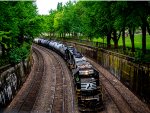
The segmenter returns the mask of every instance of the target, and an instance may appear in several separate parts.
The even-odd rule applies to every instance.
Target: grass
[[[138,48],[142,49],[142,34],[136,34],[134,40],[135,38],[135,48]],[[150,49],[150,35],[147,34],[146,39],[146,48],[149,49]],[[131,43],[130,38],[129,36],[125,38],[126,44],[127,47],[131,47]],[[99,39],[94,38],[93,41],[96,42],[103,42],[103,39],[101,38],[97,38]],[[118,44],[120,46],[122,46],[122,37],[120,37]],[[106,38],[104,38],[104,43],[106,43]],[[111,44],[113,44],[113,40],[111,40]]]
[[[142,34],[135,34],[134,40],[135,46],[135,50],[136,48],[135,52],[132,52],[131,49],[131,41],[129,36],[125,38],[126,43],[126,47],[129,47],[125,49],[127,50],[123,50],[123,49],[119,47],[118,49],[114,49],[112,45],[112,48],[110,50],[117,53],[123,54],[128,56],[133,57],[135,58],[135,62],[150,63],[150,51],[149,53],[150,49],[150,35],[147,34],[146,37],[146,49],[148,50],[146,54],[143,54],[141,48],[142,50]],[[81,36],[83,37],[66,37],[65,40],[70,41],[72,41],[85,44],[91,46],[96,46],[95,44],[97,43],[93,43],[90,41],[86,39],[88,38]],[[98,42],[105,43],[104,46],[105,48],[107,41],[105,36],[104,40],[101,38],[95,38],[94,37],[93,42]],[[120,37],[118,44],[120,46],[122,46],[122,37]],[[111,44],[113,45],[114,44],[113,40],[111,40]],[[103,48],[103,45],[102,46]]]

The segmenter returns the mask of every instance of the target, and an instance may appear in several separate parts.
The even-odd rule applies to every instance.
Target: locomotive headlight
[[[85,75],[88,75],[89,73],[88,69],[87,71],[84,72]]]
[[[83,70],[85,71],[81,70],[83,71],[79,71],[80,75],[84,75],[93,74],[94,72],[94,70]]]
[[[93,74],[94,72],[94,70],[89,70],[89,74]]]
[[[79,71],[79,74],[82,75],[88,75],[88,73],[89,75],[88,70],[84,71]]]

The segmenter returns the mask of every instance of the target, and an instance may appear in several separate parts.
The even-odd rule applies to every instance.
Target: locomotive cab
[[[76,52],[78,51],[72,46],[68,46],[65,51],[66,58],[68,62],[69,67],[72,69],[78,68],[77,67],[77,62],[79,62],[83,60],[86,60],[84,56],[83,58],[83,56],[80,52]]]
[[[76,95],[78,103],[79,109],[81,111],[98,111],[102,110],[103,106],[102,99],[102,91],[101,86],[99,82],[99,73],[95,70],[92,68],[90,69],[86,69],[78,70],[74,75],[74,81],[76,85]]]

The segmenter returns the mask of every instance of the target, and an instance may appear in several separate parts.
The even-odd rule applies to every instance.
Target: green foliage
[[[142,37],[141,39],[142,35],[140,34],[136,34],[135,37],[135,48],[142,49]],[[150,50],[150,35],[147,34],[146,37],[147,35],[146,43],[147,41],[147,45],[146,45],[148,50]],[[127,47],[131,47],[131,43],[129,35],[127,38],[126,36],[126,45]],[[99,37],[100,38],[93,38],[94,43],[95,42],[99,42],[103,43],[103,39]],[[122,38],[120,38],[118,43],[120,47],[121,45],[122,47]],[[106,41],[106,37],[104,40],[104,43],[108,43]],[[112,44],[113,44],[112,40],[111,43]]]
[[[28,43],[24,43],[22,47],[20,47],[14,48],[10,50],[9,55],[10,63],[18,63],[23,60],[26,59],[29,54],[30,50],[30,45]]]
[[[58,3],[58,5],[57,10],[53,11],[52,9],[49,16],[51,24],[49,23],[50,27],[51,26],[49,31],[51,32],[60,33],[68,33],[75,34],[79,33],[90,39],[92,39],[95,37],[106,37],[109,46],[110,40],[114,40],[114,46],[116,46],[117,47],[119,39],[122,32],[123,42],[123,46],[125,49],[126,45],[124,35],[126,30],[130,30],[130,38],[129,38],[132,43],[133,52],[134,50],[134,33],[136,29],[142,26],[147,28],[149,33],[150,33],[150,26],[149,28],[150,21],[149,17],[150,7],[149,2],[145,1],[144,2],[120,1],[106,1],[108,2],[102,1],[79,1],[76,3],[69,1],[71,2],[67,2],[64,6],[60,3]],[[146,43],[142,40],[143,44],[140,46],[144,47]],[[144,35],[140,38],[146,39],[144,38],[146,37],[143,38]]]
[[[54,25],[53,26],[55,30],[61,33],[62,32],[64,31],[62,31],[63,27],[62,19],[63,15],[63,12],[59,12],[55,15],[54,20]]]
[[[11,42],[12,42],[12,38],[9,35],[11,34],[11,32],[0,31],[0,44],[2,49],[2,55],[4,55],[6,51],[7,52],[12,47],[12,43]],[[7,54],[7,53],[6,54]]]
[[[5,65],[9,64],[9,60],[8,56],[1,56],[0,54],[0,67]]]
[[[35,3],[35,1],[13,1],[15,2],[7,1],[2,1],[1,3],[0,1],[0,6],[2,10],[0,10],[0,44],[2,48],[2,57],[6,55],[10,55],[10,58],[11,62],[17,62],[25,58],[26,58],[26,53],[28,53],[27,49],[28,50],[30,50],[30,47],[24,45],[24,41],[28,42],[30,44],[31,40],[35,37],[39,36],[39,34],[45,30],[42,23],[44,23],[43,18],[37,14],[37,9]]]
[[[41,33],[39,25],[40,22],[38,17],[37,19],[37,14],[36,7],[35,3],[32,1],[20,1],[22,2],[16,1],[12,2],[8,1],[4,1],[0,2],[0,7],[4,10],[0,10],[0,31],[2,31],[6,32],[11,31],[10,37],[11,36],[13,38],[17,38],[22,44],[24,36],[33,37],[37,36],[38,35]],[[39,32],[40,30],[40,33]]]

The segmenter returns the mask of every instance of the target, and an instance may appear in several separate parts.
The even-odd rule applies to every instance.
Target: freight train
[[[39,38],[35,38],[37,39],[34,39],[34,43],[44,46],[56,52],[64,58],[66,62],[72,73],[75,89],[76,95],[76,99],[79,107],[79,111],[100,111],[104,108],[103,103],[102,92],[102,88],[101,84],[99,80],[99,74],[97,70],[89,63],[85,57],[72,46],[69,46],[57,41],[52,40],[48,40]]]

